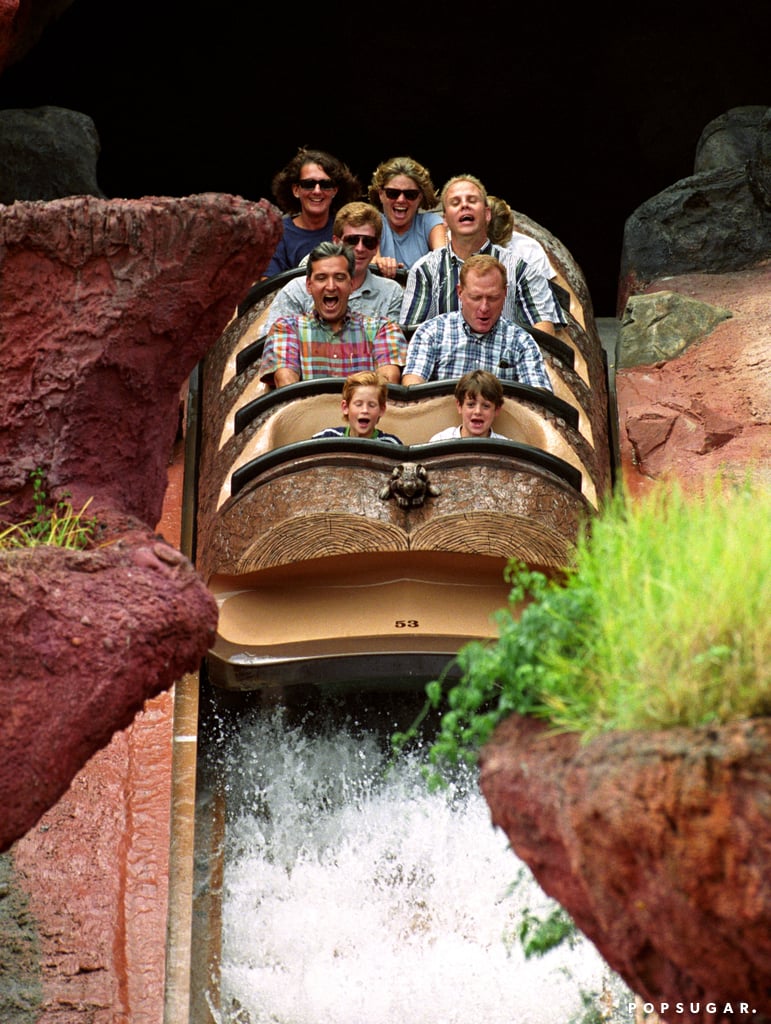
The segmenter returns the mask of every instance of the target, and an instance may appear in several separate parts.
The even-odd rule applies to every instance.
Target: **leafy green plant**
[[[586,739],[612,729],[648,729],[717,724],[771,713],[771,617],[767,612],[771,590],[771,489],[749,481],[737,486],[716,479],[700,496],[687,498],[677,486],[661,486],[648,497],[632,504],[616,493],[579,537],[574,556],[562,579],[551,579],[513,563],[507,573],[512,586],[509,608],[497,614],[499,639],[489,644],[471,643],[459,651],[460,679],[449,687],[443,679],[429,684],[425,711],[445,708],[429,757],[434,766],[476,761],[478,751],[499,721],[513,713],[543,718],[557,731],[579,731]],[[420,720],[409,731],[391,738],[397,752],[416,734]],[[432,775],[432,785],[441,783],[440,774]]]
[[[85,517],[91,498],[86,502],[80,511],[74,510],[66,494],[54,502],[50,500],[46,490],[45,473],[39,467],[30,473],[33,489],[33,515],[21,523],[6,523],[0,531],[0,549],[30,548],[45,545],[74,549],[85,549],[91,544],[96,532],[97,519]]]
[[[572,949],[578,937],[578,931],[570,915],[558,904],[542,919],[527,909],[522,913],[518,936],[527,960],[535,956],[542,956],[566,942]]]

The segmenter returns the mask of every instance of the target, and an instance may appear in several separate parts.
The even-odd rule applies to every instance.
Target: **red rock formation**
[[[70,6],[73,0],[0,0],[0,72],[20,59],[34,46],[48,23],[57,17]]]
[[[771,261],[755,269],[731,274],[697,274],[668,278],[647,287],[646,293],[667,290],[732,310],[733,317],[719,324],[707,337],[689,347],[679,358],[663,363],[618,370],[617,375],[620,444],[625,482],[631,494],[639,494],[660,478],[677,478],[687,488],[697,488],[704,478],[722,469],[737,475],[752,467],[771,483],[771,349],[768,338],[768,312],[771,299]]]
[[[160,517],[169,459],[178,426],[181,389],[194,365],[221,333],[238,301],[265,265],[280,231],[278,215],[269,206],[219,194],[185,198],[111,201],[82,197],[47,203],[19,203],[4,209],[0,230],[0,492],[3,520],[19,521],[31,512],[30,470],[41,466],[53,495],[70,493],[75,510],[91,500],[88,513],[100,520],[99,547],[85,553],[46,548],[0,556],[0,764],[0,850],[22,835],[65,790],[77,770],[152,697],[198,666],[216,625],[217,606],[188,561],[151,532]]]
[[[16,878],[10,894],[28,894],[29,923],[15,915],[11,923],[28,943],[29,958],[23,956],[24,945],[4,958],[4,966],[18,987],[37,1007],[37,1024],[115,1024],[134,1021],[161,1022],[164,1014],[165,951],[170,865],[170,810],[173,801],[172,748],[187,745],[174,742],[175,687],[148,701],[127,729],[114,733],[108,745],[96,753],[78,773],[61,799],[12,848],[11,860]],[[182,445],[175,446],[159,529],[170,542],[179,545],[183,483]],[[2,910],[11,900],[0,900],[0,931],[3,923]]]
[[[582,746],[577,735],[548,736],[542,723],[514,716],[501,724],[481,756],[481,786],[492,812],[493,823],[505,831],[517,855],[528,864],[544,890],[563,905],[606,960],[636,992],[655,1005],[685,1003],[685,1012],[669,1018],[689,1024],[712,1024],[725,1018],[706,1011],[708,1001],[734,1009],[726,1021],[771,1021],[771,892],[767,870],[771,857],[771,720],[763,719],[712,729],[676,729],[659,732],[610,734]],[[700,1012],[688,1013],[688,1004],[701,1002]],[[750,1005],[747,1014],[738,1013],[740,1002]]]
[[[152,525],[160,519],[168,458],[178,426],[179,392],[194,366],[223,329],[238,302],[261,270],[279,238],[280,223],[268,203],[212,194],[179,199],[105,200],[89,197],[18,203],[4,209],[0,227],[0,423],[4,431],[0,457],[0,501],[7,500],[6,517],[20,516],[29,504],[28,473],[42,466],[52,489],[69,490],[76,508],[92,497],[94,511],[114,508]]]
[[[79,768],[120,729],[125,728],[146,702],[199,664],[213,640],[217,617],[216,604],[185,557],[146,530],[88,552],[42,547],[0,555],[0,648],[3,660],[0,723],[0,790],[3,812],[0,827],[0,850],[25,833],[64,792]]]

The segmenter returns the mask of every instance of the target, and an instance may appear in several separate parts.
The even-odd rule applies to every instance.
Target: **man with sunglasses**
[[[333,228],[333,241],[350,247],[354,250],[355,261],[349,305],[350,309],[369,316],[380,316],[398,322],[403,290],[396,281],[373,275],[369,268],[377,251],[382,229],[382,219],[377,209],[370,204],[356,201],[343,206],[336,215]],[[313,300],[307,289],[304,277],[298,277],[286,284],[276,295],[267,312],[265,323],[266,332],[278,318],[311,312]]]
[[[277,319],[266,337],[258,377],[265,384],[278,388],[302,380],[321,377],[345,377],[362,370],[377,370],[388,382],[399,383],[406,354],[406,339],[398,324],[383,317],[367,316],[349,309],[348,304],[355,267],[354,249],[341,243],[324,241],[308,255],[305,285],[313,301],[313,311]]]
[[[405,289],[399,320],[402,325],[419,324],[440,314],[458,310],[460,305],[458,290],[460,270],[465,260],[477,253],[493,256],[505,266],[509,278],[503,316],[526,329],[530,327],[555,335],[557,327],[565,326],[565,321],[546,278],[517,254],[492,243],[487,235],[491,214],[486,191],[480,180],[471,175],[461,175],[450,179],[442,190],[441,200],[449,237],[446,245],[427,254],[411,268]]]

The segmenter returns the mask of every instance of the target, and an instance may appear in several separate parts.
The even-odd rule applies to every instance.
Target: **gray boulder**
[[[30,109],[13,109],[0,111],[0,203],[8,205],[16,201],[51,200],[77,195],[92,195],[104,198],[104,194],[98,186],[96,171],[101,144],[93,121],[86,114],[51,106]]]
[[[626,221],[623,239],[620,273],[618,311],[623,310],[630,294],[640,292],[655,279],[691,273],[721,273],[749,269],[771,257],[771,109],[767,108],[758,126],[751,157],[742,164],[706,170],[679,181],[642,204]]]
[[[693,173],[698,174],[722,168],[734,167],[744,167],[750,159],[754,157],[758,138],[762,131],[762,123],[769,110],[765,105],[755,105],[734,108],[714,119],[704,128],[697,144]]]
[[[691,344],[709,334],[717,324],[733,315],[731,311],[692,299],[674,292],[662,291],[649,294],[632,296],[628,301],[620,326],[617,351],[617,365],[623,368],[640,365],[649,365],[677,357]]]

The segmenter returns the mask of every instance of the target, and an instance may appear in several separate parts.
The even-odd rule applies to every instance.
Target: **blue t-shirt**
[[[283,234],[275,250],[265,273],[269,278],[283,271],[297,267],[302,259],[318,244],[324,241],[331,241],[332,237],[334,218],[330,215],[327,223],[322,229],[310,230],[295,226],[291,215],[286,215],[282,218]]]
[[[395,258],[398,262],[409,268],[420,258],[429,252],[429,236],[434,227],[443,223],[443,218],[439,213],[427,211],[417,211],[409,230],[401,235],[393,232],[386,217],[382,216],[383,225],[380,243],[380,252],[382,256]]]

